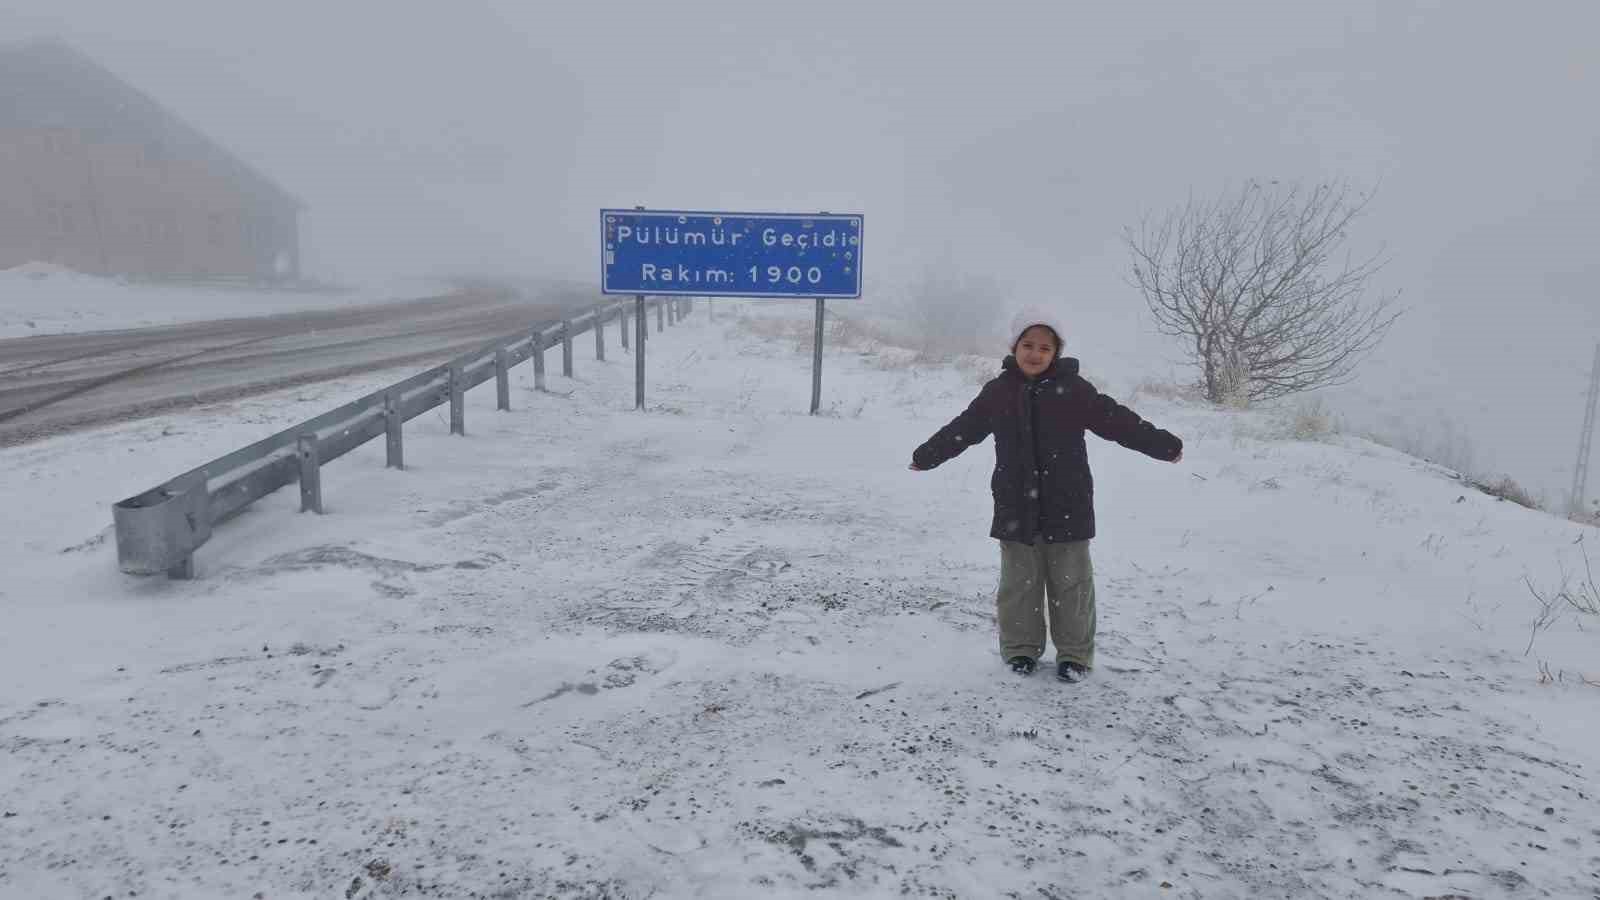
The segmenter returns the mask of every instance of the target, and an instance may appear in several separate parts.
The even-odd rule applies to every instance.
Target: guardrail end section
[[[211,537],[210,498],[204,473],[196,473],[116,503],[113,508],[119,567],[124,573],[139,575],[167,574],[177,578],[193,577],[193,552]]]

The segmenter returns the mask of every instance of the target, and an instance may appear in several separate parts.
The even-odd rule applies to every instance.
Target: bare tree
[[[1353,195],[1346,185],[1318,185],[1310,190],[1251,182],[1206,206],[1192,201],[1156,222],[1147,218],[1138,231],[1127,229],[1124,237],[1133,257],[1132,282],[1142,293],[1162,333],[1183,339],[1210,401],[1245,404],[1346,382],[1363,356],[1376,347],[1399,314],[1392,294],[1365,301],[1368,283],[1386,262],[1377,255],[1365,260],[1337,259],[1351,222],[1364,210],[1368,197]]]

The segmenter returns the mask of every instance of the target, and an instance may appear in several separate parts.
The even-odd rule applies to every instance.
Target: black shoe
[[[1020,675],[1030,675],[1035,671],[1036,665],[1036,661],[1031,657],[1019,655],[1009,659],[1008,663],[1012,671]]]
[[[1068,661],[1060,661],[1057,668],[1057,678],[1063,682],[1072,683],[1079,683],[1088,677],[1089,669],[1076,662]]]

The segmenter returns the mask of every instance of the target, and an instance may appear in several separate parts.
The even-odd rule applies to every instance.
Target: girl
[[[1175,463],[1182,458],[1182,440],[1158,429],[1100,392],[1079,375],[1079,360],[1060,357],[1062,329],[1050,313],[1029,307],[1013,319],[1011,354],[1004,361],[1002,374],[987,383],[969,407],[914,452],[911,470],[932,470],[993,433],[997,461],[990,485],[995,503],[991,536],[1001,542],[1001,574],[997,597],[1001,655],[1015,673],[1030,675],[1045,650],[1046,625],[1056,648],[1057,678],[1067,682],[1080,682],[1093,666],[1096,617],[1093,578],[1088,544],[1095,535],[1092,482],[1084,436],[1085,430],[1154,458]],[[1048,591],[1048,617],[1043,601]]]

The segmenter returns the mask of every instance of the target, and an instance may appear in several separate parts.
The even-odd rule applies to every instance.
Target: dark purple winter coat
[[[1030,543],[1040,537],[1051,543],[1094,538],[1093,487],[1085,439],[1085,430],[1162,461],[1175,461],[1184,446],[1178,437],[1147,422],[1099,391],[1080,375],[1077,358],[1061,358],[1032,382],[1019,369],[1014,357],[1006,357],[1001,375],[988,382],[967,409],[913,452],[913,464],[922,469],[934,468],[994,434],[996,463],[991,482],[994,505],[992,538]]]

